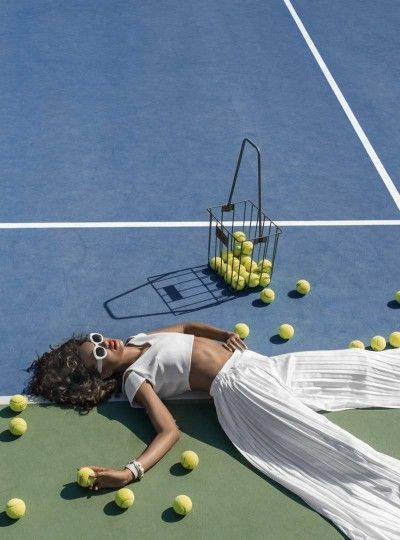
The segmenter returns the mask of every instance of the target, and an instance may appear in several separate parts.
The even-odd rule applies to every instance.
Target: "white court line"
[[[195,400],[208,401],[212,402],[213,398],[205,392],[199,391],[189,391],[177,396],[171,398],[163,399],[161,401],[166,401],[171,403],[175,402],[179,403],[180,402],[184,403],[190,401]],[[54,402],[49,401],[43,398],[36,396],[30,396],[28,400],[28,405],[49,404],[54,404]],[[130,406],[126,397],[122,396],[118,397],[114,396],[107,400],[109,402],[127,402],[128,406]],[[0,406],[9,404],[10,396],[4,395],[6,396],[0,396]],[[135,403],[134,404],[134,408],[143,408]]]
[[[160,228],[209,227],[209,221],[199,221],[195,222],[189,221],[180,221],[178,222],[77,222],[13,223],[0,223],[0,229],[31,229],[84,228]],[[400,220],[324,220],[320,221],[273,221],[278,226],[287,227],[332,226],[387,226],[400,225]],[[249,226],[250,222],[237,221],[233,223],[235,227],[245,226]],[[269,227],[266,224],[264,230]],[[227,223],[231,224],[231,222],[222,222]]]
[[[318,64],[352,125],[375,167],[378,173],[382,179],[393,199],[398,209],[400,210],[400,195],[389,175],[380,160],[352,111],[330,72],[309,35],[302,22],[289,0],[284,0],[287,7]]]

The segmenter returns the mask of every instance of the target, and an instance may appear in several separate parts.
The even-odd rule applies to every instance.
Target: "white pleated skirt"
[[[400,540],[400,460],[379,452],[317,412],[373,407],[400,408],[400,348],[377,352],[357,349],[309,351],[268,357],[252,351],[235,351],[212,382],[210,393],[213,398],[219,423],[235,447],[253,466],[303,499],[310,507],[330,520],[352,540]]]

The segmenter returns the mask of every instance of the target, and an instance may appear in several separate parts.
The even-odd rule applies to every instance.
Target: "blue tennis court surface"
[[[399,329],[399,306],[392,301],[399,284],[399,123],[397,71],[399,5],[395,0],[338,2],[296,0],[292,4],[383,165],[392,186],[391,193],[318,65],[284,1],[196,2],[18,1],[0,4],[0,162],[2,193],[0,201],[0,238],[2,298],[1,322],[3,351],[0,396],[20,392],[27,374],[23,371],[38,354],[80,332],[95,331],[121,338],[191,318],[231,330],[239,320],[250,324],[248,347],[268,355],[297,350],[344,348],[353,338],[364,341]],[[262,150],[263,210],[282,227],[272,285],[278,297],[271,306],[260,305],[257,292],[234,296],[207,272],[208,207],[226,203],[242,138],[251,138]],[[256,162],[251,150],[245,156],[233,201],[257,200]],[[284,344],[275,338],[281,322],[289,322],[296,327],[296,338]],[[309,279],[313,289],[307,297],[295,298],[290,294],[299,278]],[[125,227],[114,227],[115,222],[129,222]],[[314,221],[333,221],[329,227]],[[95,221],[109,224],[92,228]]]

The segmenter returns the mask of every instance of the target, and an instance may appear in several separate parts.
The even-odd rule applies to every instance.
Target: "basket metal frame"
[[[234,246],[238,244],[233,235],[234,231],[234,227],[240,227],[244,230],[246,227],[246,223],[249,223],[248,233],[246,239],[252,241],[254,246],[260,244],[264,244],[263,254],[261,255],[261,259],[265,259],[271,239],[274,238],[273,245],[273,252],[269,259],[272,265],[270,275],[271,281],[274,270],[279,237],[282,231],[261,209],[262,190],[261,187],[261,153],[259,148],[248,138],[244,138],[242,142],[240,151],[228,200],[226,204],[207,208],[209,215],[208,265],[211,269],[210,262],[211,257],[220,256],[221,247],[217,251],[217,239],[221,243],[225,245],[227,249],[232,250]],[[244,200],[233,204],[232,199],[238,176],[246,143],[250,144],[257,152],[258,207],[252,201]],[[235,222],[235,210],[244,203],[243,219]],[[211,254],[211,245],[213,228],[215,231],[215,242],[214,255]],[[234,213],[229,219],[230,228],[226,227],[224,223],[224,214],[229,214]],[[251,212],[249,221],[245,219],[248,204],[250,206]],[[254,236],[252,236],[253,220],[253,212],[257,216],[255,221]],[[220,218],[216,216],[216,208],[220,213]],[[258,258],[260,258],[260,250],[261,246],[259,246],[258,253]],[[264,234],[264,227],[268,228],[268,232]],[[235,290],[230,283],[229,287],[233,290]],[[242,247],[238,259],[242,254]],[[238,270],[240,270],[241,263]],[[248,288],[247,285],[244,290]]]

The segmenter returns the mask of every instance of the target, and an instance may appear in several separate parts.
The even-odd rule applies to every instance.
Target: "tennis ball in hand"
[[[135,497],[133,492],[131,489],[127,488],[122,488],[117,491],[117,492],[114,499],[116,504],[121,508],[125,509],[130,507],[133,505]]]
[[[365,346],[363,342],[359,340],[354,340],[349,343],[349,348],[354,348],[365,349]]]
[[[237,231],[233,233],[233,235],[234,239],[238,242],[242,242],[246,240],[246,236],[244,232],[242,231]]]
[[[260,275],[260,278],[259,285],[265,287],[270,284],[271,279],[269,274],[267,273],[262,273],[258,275]]]
[[[88,487],[92,485],[93,485],[94,479],[94,472],[91,468],[87,467],[81,467],[77,472],[77,483],[82,487]]]
[[[294,329],[292,325],[285,323],[283,324],[281,324],[279,328],[279,334],[282,339],[287,339],[285,340],[291,339],[294,335]]]
[[[181,458],[181,465],[186,469],[192,470],[198,466],[199,462],[199,458],[197,454],[193,451],[187,450],[182,453]]]
[[[270,274],[271,273],[272,265],[271,261],[267,259],[263,259],[258,263],[257,267],[259,272],[262,273],[266,273]]]
[[[296,288],[297,292],[303,295],[307,294],[310,290],[310,284],[307,280],[303,279],[299,279],[296,284]]]
[[[16,394],[10,398],[9,405],[10,408],[15,412],[20,412],[26,409],[28,403],[28,399],[24,396],[19,394]]]
[[[25,420],[23,418],[19,417],[15,417],[10,420],[9,425],[9,430],[12,434],[16,436],[20,436],[26,432],[27,428],[27,424]]]
[[[395,295],[395,299],[399,304],[400,302],[400,290],[396,292]]]
[[[264,288],[260,293],[260,298],[264,303],[268,303],[268,304],[274,301],[275,297],[275,292],[270,288]]]
[[[249,335],[250,331],[250,330],[247,324],[243,323],[237,323],[234,328],[234,332],[239,335],[240,339],[244,339]]]
[[[6,506],[6,510],[5,510],[8,516],[9,517],[13,519],[18,519],[24,516],[26,510],[26,506],[23,500],[18,498],[12,498],[7,502]]]
[[[392,332],[389,337],[389,343],[394,347],[400,347],[400,332],[396,331],[394,332]]]
[[[376,336],[375,336],[371,339],[370,344],[371,348],[376,351],[381,351],[385,349],[386,345],[386,341],[384,337],[378,335]]]
[[[191,500],[188,496],[184,495],[178,495],[174,500],[172,505],[175,512],[180,515],[185,515],[191,511],[193,506]]]
[[[252,242],[250,241],[244,241],[242,244],[242,253],[245,255],[250,255],[252,252],[254,247]]]

